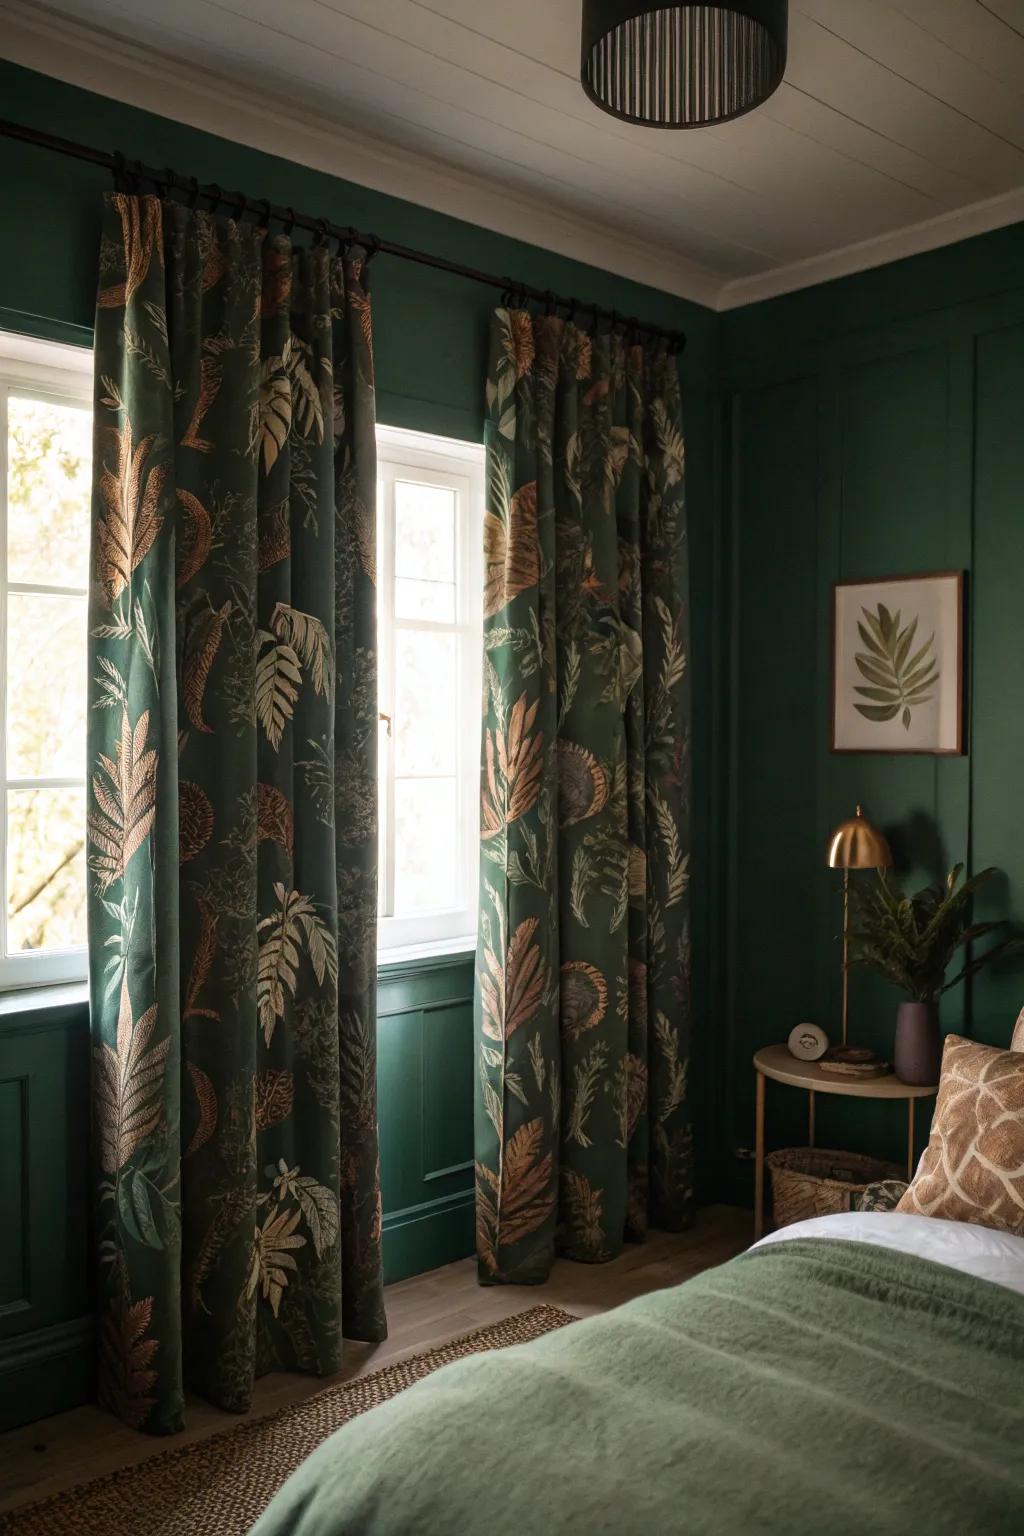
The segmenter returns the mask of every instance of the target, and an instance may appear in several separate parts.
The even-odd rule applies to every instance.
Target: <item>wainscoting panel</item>
[[[381,969],[378,1006],[378,1087],[380,1107],[385,1278],[389,1283],[469,1255],[473,1250],[473,960],[466,955]]]
[[[90,1390],[92,1361],[87,1252],[88,1046],[87,1011],[83,1003],[13,1012],[8,997],[0,1010],[0,1430],[84,1401]]]

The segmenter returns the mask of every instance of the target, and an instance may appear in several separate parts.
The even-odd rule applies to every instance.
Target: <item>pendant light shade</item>
[[[783,80],[787,51],[787,0],[731,0],[721,3],[667,5],[624,3],[619,0],[583,0],[581,81],[587,94],[603,110],[626,121],[650,127],[687,128],[706,126],[740,116],[765,102]]]

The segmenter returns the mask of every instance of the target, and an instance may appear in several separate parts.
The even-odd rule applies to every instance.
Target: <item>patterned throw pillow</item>
[[[1014,1032],[1012,1037],[1010,1049],[1016,1052],[1024,1052],[1024,1009],[1022,1009],[1015,1024]]]
[[[854,1209],[860,1212],[881,1211],[892,1211],[896,1209],[901,1198],[908,1189],[906,1180],[887,1179],[868,1184],[856,1199]]]
[[[945,1042],[939,1091],[929,1142],[913,1180],[897,1210],[982,1225],[1024,1236],[1024,1053],[1000,1050],[950,1034]]]

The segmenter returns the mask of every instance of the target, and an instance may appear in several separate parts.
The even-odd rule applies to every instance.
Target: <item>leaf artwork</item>
[[[179,784],[179,864],[183,865],[198,856],[207,845],[212,835],[214,824],[213,806],[208,796],[201,786],[191,781],[181,780]]]
[[[97,1115],[101,1168],[111,1176],[121,1171],[143,1140],[160,1123],[163,1109],[163,1081],[170,1042],[167,1038],[150,1045],[157,1018],[157,1006],[153,1004],[134,1022],[126,974],[122,979],[116,1050],[105,1042],[94,1047],[94,1101]]]
[[[182,701],[189,719],[196,730],[210,734],[213,728],[205,722],[203,715],[203,701],[207,680],[220,646],[224,628],[232,609],[232,602],[229,598],[219,609],[209,608],[194,621],[187,632],[182,673]]]
[[[305,613],[279,601],[271,614],[271,629],[278,639],[287,642],[300,657],[309,672],[315,691],[327,698],[333,685],[333,666],[330,640],[322,623],[313,615]]]
[[[146,747],[149,724],[149,710],[143,711],[133,730],[124,707],[115,760],[99,753],[100,771],[92,776],[93,807],[88,818],[89,839],[96,850],[89,860],[101,894],[123,877],[131,859],[148,837],[155,815],[157,752]]]
[[[867,702],[854,702],[854,708],[869,721],[884,723],[899,717],[905,730],[910,730],[913,709],[933,700],[940,675],[938,663],[934,653],[934,633],[914,650],[920,620],[916,615],[905,627],[901,627],[901,611],[891,612],[880,602],[874,614],[862,606],[862,621],[857,622],[857,631],[866,650],[855,652],[855,664],[865,682],[854,686],[854,692]]]
[[[257,637],[263,648],[257,661],[255,683],[255,699],[257,719],[262,726],[272,747],[278,750],[287,722],[292,718],[302,681],[302,674],[299,658],[291,645],[277,640],[273,634],[260,630]]]
[[[537,585],[540,576],[539,551],[537,536],[537,484],[531,481],[506,500],[497,501],[495,508],[484,513],[484,613],[486,618],[492,617],[506,607],[519,594]]]
[[[162,258],[161,206],[158,200],[152,197],[140,198],[114,193],[110,200],[119,215],[126,276],[124,281],[101,290],[97,300],[99,309],[125,308],[148,275],[154,251]]]
[[[486,783],[483,800],[483,835],[485,839],[503,832],[508,824],[526,815],[536,805],[542,786],[544,737],[542,731],[530,736],[539,709],[536,702],[527,706],[525,691],[517,700],[511,711],[507,732],[501,729],[487,733],[485,748]]]
[[[201,1017],[219,1020],[220,1014],[218,1010],[199,1005],[199,996],[208,978],[217,953],[219,917],[208,899],[201,894],[197,894],[196,903],[200,916],[200,934],[193,951],[190,975],[182,1012],[182,1018]]]
[[[541,1005],[546,985],[547,970],[539,946],[532,942],[538,926],[537,918],[528,918],[518,926],[510,941],[504,965],[494,951],[485,946],[484,951],[485,970],[481,978],[482,1027],[485,1034],[496,1040],[503,1040],[532,1021]]]
[[[306,1245],[306,1237],[295,1231],[303,1215],[299,1207],[292,1210],[278,1207],[267,1214],[261,1227],[255,1229],[251,1263],[245,1294],[251,1298],[259,1287],[265,1301],[269,1302],[274,1318],[278,1316],[283,1293],[289,1282],[289,1273],[297,1273],[298,1265],[293,1253]]]
[[[187,1070],[192,1083],[199,1112],[199,1119],[194,1133],[183,1155],[189,1157],[202,1148],[214,1134],[217,1125],[218,1107],[216,1092],[212,1081],[208,1074],[191,1061],[186,1061]]]
[[[180,488],[175,491],[181,507],[184,525],[177,547],[178,559],[177,586],[182,587],[200,573],[209,557],[212,546],[212,522],[209,514],[197,497]]]
[[[112,607],[118,597],[130,584],[133,573],[151,549],[163,524],[163,516],[159,509],[168,470],[168,464],[146,465],[156,442],[156,434],[149,434],[133,447],[131,419],[126,414],[123,428],[104,429],[117,446],[113,468],[106,460],[99,475],[98,491],[103,510],[95,525],[94,552],[96,575],[106,594],[108,607]]]
[[[553,1176],[554,1164],[550,1150],[545,1153],[543,1120],[535,1118],[521,1127],[505,1145],[503,1160],[503,1190],[499,1214],[496,1202],[490,1199],[488,1193],[496,1195],[496,1180],[491,1171],[478,1164],[478,1173],[483,1183],[483,1197],[478,1213],[478,1221],[482,1212],[490,1250],[496,1258],[498,1246],[516,1243],[544,1224],[553,1215],[556,1195]]]
[[[294,847],[294,815],[291,803],[282,791],[271,785],[260,782],[257,786],[257,842],[272,840],[278,843],[291,858]]]
[[[278,1124],[291,1114],[294,1100],[294,1081],[292,1072],[284,1069],[266,1069],[257,1073],[254,1082],[254,1122],[257,1131],[265,1131]]]

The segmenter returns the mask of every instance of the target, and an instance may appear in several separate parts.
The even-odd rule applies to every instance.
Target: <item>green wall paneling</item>
[[[381,968],[378,1001],[378,1057],[385,1278],[389,1283],[467,1256],[473,1252],[473,1109],[474,1101],[473,994],[473,956],[458,956]]]
[[[723,316],[723,383],[735,435],[731,447],[733,705],[732,786],[733,824],[726,854],[732,969],[729,1003],[734,1148],[751,1145],[753,1119],[752,1052],[805,1016],[839,1032],[840,876],[822,865],[828,832],[859,800],[889,834],[901,874],[918,883],[958,861],[999,864],[1005,874],[986,907],[1024,922],[1024,820],[1014,766],[1024,741],[1024,662],[1013,616],[1024,575],[1020,488],[1024,481],[1024,293],[1019,275],[1024,229],[1019,227],[883,270]],[[959,758],[833,755],[828,750],[832,581],[945,569],[967,571],[969,754]],[[1012,961],[943,999],[942,1024],[1003,1045],[1024,997],[1024,965]],[[904,1108],[818,1097],[818,1141],[905,1158]],[[889,1055],[898,995],[868,975],[851,981],[851,1037]],[[769,1137],[775,1145],[806,1140],[805,1096],[769,1089]],[[739,1197],[749,1197],[749,1170],[732,1158],[726,1181]],[[927,1132],[930,1104],[918,1112],[918,1151]],[[1013,292],[1007,266],[1011,251],[1019,262]]]
[[[0,999],[0,1244],[0,1429],[85,1401],[93,1374],[87,1249],[88,1031],[86,1004],[76,1001],[24,1010],[15,998]]]

